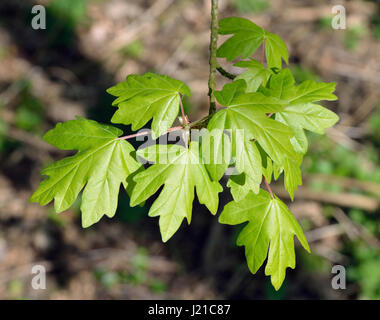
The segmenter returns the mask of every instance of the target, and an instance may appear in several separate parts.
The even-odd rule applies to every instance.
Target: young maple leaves
[[[271,33],[258,26],[249,20],[235,17],[222,19],[219,23],[219,34],[224,35],[234,34],[233,36],[223,43],[219,48],[217,52],[217,57],[224,58],[230,61],[240,56],[243,59],[249,58],[265,41],[265,53],[269,68],[281,68],[281,58],[288,64],[289,54],[285,43],[278,35]]]
[[[237,245],[245,247],[246,256],[249,269],[253,274],[257,272],[260,267],[263,263],[268,253],[268,259],[264,274],[271,276],[272,283],[276,290],[279,289],[285,277],[285,271],[287,267],[295,268],[295,258],[293,238],[296,235],[303,247],[310,253],[309,246],[301,228],[292,214],[284,203],[276,197],[273,199],[269,193],[261,189],[258,194],[250,193],[242,201],[238,202],[233,201],[226,205],[219,219],[219,222],[232,225],[240,224],[248,221],[249,222],[240,233],[237,240]]]
[[[80,191],[84,188],[81,205],[83,227],[88,227],[99,221],[104,214],[111,218],[116,213],[120,183],[127,189],[127,178],[142,166],[130,155],[135,149],[126,141],[117,139],[123,132],[115,127],[100,124],[95,121],[79,118],[63,123],[58,123],[56,127],[45,134],[44,140],[62,150],[78,150],[78,153],[73,156],[65,158],[53,164],[42,170],[41,174],[49,176],[49,178],[41,182],[40,186],[32,196],[30,200],[45,205],[54,200],[54,206],[57,213],[67,210],[74,203]]]
[[[196,190],[199,202],[206,205],[210,212],[215,215],[217,211],[219,202],[218,193],[222,192],[222,186],[216,181],[212,181],[200,157],[199,143],[193,140],[187,148],[180,145],[154,145],[138,151],[138,154],[149,161],[155,162],[155,164],[137,175],[134,180],[136,185],[132,193],[131,201],[131,205],[134,206],[144,201],[154,194],[163,185],[165,185],[159,196],[155,201],[149,211],[149,216],[153,217],[160,216],[159,223],[162,239],[165,243],[178,229],[185,217],[190,225],[192,214],[192,208],[194,196],[194,187]]]
[[[164,187],[150,209],[149,216],[158,218],[163,241],[168,241],[179,228],[185,218],[190,225],[195,191],[199,202],[207,207],[212,214],[216,214],[222,189],[219,181],[230,166],[235,168],[227,183],[234,200],[225,206],[219,218],[220,223],[235,225],[248,222],[238,237],[237,244],[244,245],[249,268],[253,274],[259,269],[268,255],[265,273],[271,276],[272,283],[277,290],[284,280],[287,267],[295,268],[294,235],[298,238],[305,249],[310,250],[301,228],[285,204],[274,195],[260,188],[264,176],[267,183],[284,173],[284,185],[293,200],[295,190],[302,182],[300,165],[309,145],[304,130],[321,134],[338,121],[337,115],[315,102],[323,100],[335,100],[335,84],[309,81],[296,85],[290,69],[282,69],[282,60],[288,63],[288,51],[284,42],[277,36],[242,18],[228,18],[220,21],[219,34],[233,34],[218,49],[217,56],[229,61],[238,57],[249,58],[260,46],[264,46],[267,66],[253,59],[239,61],[234,65],[245,70],[220,91],[215,91],[215,98],[222,108],[209,119],[206,132],[199,141],[186,137],[185,145],[154,145],[137,151],[137,155],[155,164],[146,169],[138,162],[133,148],[126,140],[118,138],[122,132],[116,128],[80,118],[58,125],[43,137],[46,141],[63,150],[78,150],[77,154],[59,161],[40,172],[47,176],[30,200],[45,205],[53,200],[57,213],[68,209],[84,188],[81,208],[83,226],[87,227],[98,221],[104,215],[111,217],[115,214],[119,190],[121,183],[128,191],[131,206],[139,205],[158,191],[160,187]],[[117,97],[113,104],[118,107],[111,121],[127,125],[131,124],[133,130],[139,129],[152,120],[152,137],[155,139],[169,131],[179,113],[182,95],[190,95],[190,89],[181,81],[162,75],[148,73],[142,76],[130,74],[125,81],[109,89],[109,93]],[[186,123],[182,125],[187,133],[191,126]]]
[[[125,82],[121,82],[107,91],[118,98],[112,104],[119,107],[111,120],[113,123],[132,124],[132,130],[137,130],[143,127],[147,122],[153,118],[152,125],[152,137],[155,139],[166,132],[171,126],[178,115],[181,96],[181,94],[190,96],[190,90],[185,84],[178,80],[173,79],[167,76],[150,73],[146,73],[144,76],[132,75],[128,76]]]

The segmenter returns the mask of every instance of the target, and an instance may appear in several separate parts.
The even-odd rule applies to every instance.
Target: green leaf
[[[239,130],[233,133],[233,145],[235,145],[234,154],[236,171],[237,175],[232,175],[227,184],[231,189],[231,193],[233,196],[234,200],[239,201],[243,199],[248,193],[250,191],[257,193],[259,192],[260,186],[262,179],[262,171],[261,156],[255,142],[244,138]]]
[[[264,177],[266,178],[268,183],[270,184],[272,179],[273,171],[273,165],[272,160],[268,157],[266,157],[266,162],[265,164],[263,163],[262,169]]]
[[[290,123],[284,119],[282,115],[278,115],[277,117],[276,115],[276,120],[283,123],[287,125],[292,129],[294,133],[294,137],[291,140],[292,145],[294,149],[297,153],[304,154],[307,152],[308,146],[308,141],[305,132],[302,127],[297,124],[293,124],[291,121]]]
[[[284,69],[276,74],[272,75],[269,81],[267,88],[261,88],[260,92],[262,92],[268,96],[275,97],[279,99],[285,100],[289,103],[288,99],[290,99],[293,97],[295,88],[294,85],[295,81],[289,69]]]
[[[332,93],[335,89],[335,83],[330,83],[318,82],[311,80],[306,80],[296,87],[294,79],[289,69],[283,69],[278,73],[271,76],[268,86],[268,88],[263,88],[261,91],[269,96],[284,100],[289,104],[293,105],[326,100],[332,101],[338,98]]]
[[[289,54],[285,43],[280,37],[261,28],[249,20],[244,18],[231,17],[220,20],[219,25],[219,34],[225,35],[229,34],[233,34],[233,36],[226,40],[219,48],[217,52],[217,57],[225,58],[229,61],[236,59],[239,55],[243,59],[249,58],[260,46],[265,40],[265,52],[267,63],[269,68],[281,68],[281,59],[288,63]]]
[[[231,159],[231,142],[229,137],[221,130],[214,130],[210,131],[207,131],[205,135],[202,138],[201,151],[203,162],[207,170],[211,177],[215,181],[219,181],[223,176],[230,163]]]
[[[201,161],[198,142],[191,142],[188,149],[179,145],[155,145],[138,151],[139,155],[150,161],[155,161],[156,163],[144,171],[138,174],[134,178],[136,184],[133,190],[131,198],[131,205],[134,206],[146,200],[156,192],[163,185],[165,185],[159,196],[152,206],[149,212],[150,217],[160,216],[159,222],[162,239],[165,243],[178,229],[185,217],[190,224],[192,213],[192,204],[194,197],[194,187],[196,188],[198,199],[201,204],[205,204],[212,214],[215,214],[218,208],[218,193],[222,191],[221,185],[216,181],[211,180],[205,167]]]
[[[279,113],[279,117],[285,120],[288,125],[294,127],[298,126],[310,131],[320,134],[323,134],[326,128],[332,127],[340,118],[333,112],[324,107],[317,104],[311,103],[306,103],[304,104],[300,104],[290,105],[286,107],[283,111]]]
[[[31,198],[31,202],[38,202],[44,206],[53,200],[55,209],[58,213],[68,209],[76,199],[80,191],[84,188],[81,206],[83,227],[87,227],[99,221],[103,214],[113,218],[117,207],[120,184],[127,186],[127,177],[142,166],[130,154],[135,150],[127,141],[117,139],[123,132],[115,127],[100,124],[94,121],[80,118],[62,123],[58,123],[56,127],[48,132],[44,137],[47,142],[63,150],[78,150],[77,154],[63,159],[45,168],[40,174],[50,176],[42,182]]]
[[[147,122],[153,118],[152,127],[152,136],[154,139],[163,134],[171,127],[177,116],[180,108],[181,93],[190,97],[190,89],[182,82],[164,75],[160,75],[152,73],[147,73],[142,76],[138,75],[129,75],[126,80],[107,90],[107,92],[119,98],[112,103],[119,108],[115,113],[111,121],[114,123],[132,124],[132,130],[137,130],[144,126]]]
[[[221,130],[228,129],[235,131],[240,130],[245,139],[256,139],[259,144],[272,159],[281,165],[286,157],[295,158],[295,153],[291,144],[290,140],[294,135],[291,129],[285,125],[266,116],[266,112],[277,112],[281,111],[283,107],[277,98],[266,97],[258,92],[254,93],[242,94],[235,88],[240,88],[242,79],[231,84],[227,84],[216,96],[219,103],[228,107],[226,109],[222,109],[215,113],[209,122],[208,126],[208,130],[219,129]],[[232,97],[231,92],[236,92]]]
[[[306,153],[308,144],[305,134],[303,131],[305,129],[316,133],[323,134],[325,129],[334,125],[339,119],[337,115],[331,111],[313,102],[324,100],[336,100],[337,97],[332,93],[335,89],[335,83],[325,83],[308,80],[297,86],[291,73],[288,69],[283,69],[277,74],[271,77],[267,88],[261,88],[260,91],[271,97],[275,97],[285,102],[285,108],[276,114],[276,120],[288,125],[296,135],[292,140],[292,144],[296,151],[300,153]]]
[[[245,94],[247,86],[244,80],[236,80],[235,82],[229,83],[226,84],[221,91],[215,91],[214,93],[215,97],[220,104],[224,106],[229,106],[234,100],[240,96]]]
[[[301,154],[297,160],[295,160],[287,158],[284,163],[283,167],[284,173],[284,185],[290,196],[292,201],[294,200],[294,193],[298,188],[298,186],[302,185],[302,174],[300,168],[300,166],[302,162],[302,157]]]
[[[245,250],[248,266],[252,274],[256,273],[268,255],[267,264],[265,270],[265,274],[271,276],[271,281],[276,291],[280,288],[284,280],[287,266],[294,269],[295,265],[294,235],[296,235],[303,247],[309,252],[311,251],[301,228],[295,218],[283,202],[276,197],[273,200],[267,191],[261,190],[259,194],[249,193],[245,199],[239,202],[233,201],[226,205],[220,216],[219,221],[221,223],[233,225],[249,222],[240,233],[237,242],[237,246],[245,246]]]
[[[234,108],[239,109],[237,108],[250,109],[254,111],[254,112],[271,113],[279,112],[283,110],[283,102],[279,99],[265,95],[260,92],[253,92],[245,93],[246,89],[246,84],[244,80],[235,80],[234,82],[226,84],[221,91],[215,91],[215,96],[218,102],[223,106],[229,107],[229,109]]]
[[[247,181],[248,178],[246,174],[242,173],[240,174],[236,173],[236,174],[231,175],[228,181],[227,182],[227,187],[229,187],[234,200],[239,201],[245,198],[247,194],[251,191],[252,183]]]
[[[267,61],[268,68],[277,68],[281,69],[282,65],[282,58],[288,65],[289,54],[285,42],[277,35],[266,31],[265,36],[265,53]]]
[[[273,164],[273,176],[275,180],[277,180],[279,176],[280,176],[283,171],[283,169],[280,165],[275,162]],[[284,162],[288,159],[286,158],[285,158]]]
[[[259,47],[262,43],[264,38],[265,32],[263,29],[247,19],[235,17],[228,18],[222,19],[219,22],[219,34],[223,35],[234,34],[234,35],[222,44],[217,51],[217,57],[223,57],[230,61],[240,56],[245,59],[251,56]]]
[[[260,85],[265,87],[270,77],[274,72],[270,69],[266,68],[259,62],[253,59],[247,61],[239,61],[233,65],[240,68],[244,68],[248,69],[236,77],[236,80],[242,79],[246,81],[247,87],[247,92],[256,92]]]

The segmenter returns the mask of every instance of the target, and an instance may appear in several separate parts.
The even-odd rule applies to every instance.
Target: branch
[[[188,127],[191,129],[199,129],[206,128],[208,122],[211,117],[211,115],[208,115],[196,121],[189,124]]]
[[[261,60],[261,64],[264,65],[265,51],[265,38],[262,44]]]
[[[139,133],[126,136],[120,137],[117,139],[121,140],[125,140],[133,138],[140,136],[149,135],[150,133],[150,131],[144,131],[146,132],[141,132]],[[164,134],[174,131],[182,130],[184,128],[181,126],[177,126],[179,127],[173,127],[167,130],[168,131]]]
[[[265,183],[266,187],[272,198],[273,200],[274,198],[274,197],[271,187],[270,187],[268,182],[266,178],[265,177],[264,175],[263,178],[263,179]]]
[[[230,73],[224,69],[220,66],[219,66],[216,68],[219,73],[223,76],[231,80],[234,80],[236,77],[236,75]]]
[[[209,115],[215,114],[216,110],[216,102],[214,94],[215,86],[217,64],[217,60],[216,56],[218,36],[218,0],[211,0],[211,25],[210,48],[210,58],[209,60],[210,70],[208,86],[209,86],[209,98],[210,102],[209,111]]]

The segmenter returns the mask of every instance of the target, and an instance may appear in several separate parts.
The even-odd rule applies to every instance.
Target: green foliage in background
[[[234,3],[236,7],[237,11],[243,13],[251,12],[260,13],[265,11],[270,8],[270,4],[268,0],[234,0]]]
[[[360,44],[360,41],[363,37],[366,31],[366,27],[359,25],[351,27],[350,27],[345,31],[344,44],[347,49],[353,51],[357,49]]]
[[[48,9],[51,13],[62,21],[65,21],[65,25],[71,28],[75,28],[80,22],[82,22],[86,15],[87,0],[64,0],[66,1],[58,0],[52,0],[49,4]]]
[[[355,243],[353,249],[353,255],[355,259],[354,263],[349,267],[348,274],[348,280],[358,282],[361,288],[360,298],[365,299],[380,299],[380,252],[379,248],[370,248],[367,244],[359,243]]]
[[[159,294],[167,291],[167,283],[157,278],[150,276],[149,272],[150,266],[149,256],[148,251],[142,247],[137,250],[136,254],[132,256],[129,262],[130,267],[128,270],[116,271],[112,271],[102,268],[97,268],[93,274],[99,283],[109,290],[117,286],[123,285],[138,286],[146,286],[153,293]]]
[[[125,46],[120,50],[123,55],[127,57],[130,57],[138,59],[139,58],[143,55],[144,51],[144,47],[141,41],[137,40]]]
[[[0,119],[0,153],[5,153],[18,147],[18,142],[9,138],[8,134],[11,127],[34,134],[41,134],[41,127],[45,120],[45,116],[44,105],[38,98],[33,95],[32,84],[28,79],[20,78],[11,84],[11,88],[8,90],[12,90],[15,94],[11,101],[4,105],[0,100],[0,110],[12,115],[12,119],[7,121]]]

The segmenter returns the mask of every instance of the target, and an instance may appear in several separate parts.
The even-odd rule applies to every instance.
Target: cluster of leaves
[[[78,150],[77,154],[54,163],[41,172],[49,177],[41,183],[31,200],[45,205],[53,200],[57,213],[68,209],[84,187],[81,207],[83,227],[87,227],[98,221],[104,215],[112,217],[115,213],[120,185],[124,186],[130,196],[130,205],[135,206],[142,203],[164,186],[149,211],[149,216],[158,218],[163,241],[170,239],[185,219],[190,223],[192,216],[192,206],[196,191],[199,202],[207,207],[212,214],[216,214],[219,203],[218,194],[223,191],[219,181],[230,167],[236,168],[227,183],[234,200],[225,206],[219,218],[221,223],[234,225],[249,222],[238,237],[237,245],[244,245],[249,268],[254,273],[259,269],[268,255],[265,273],[271,276],[272,283],[277,290],[285,278],[286,267],[295,267],[294,234],[308,252],[309,247],[301,228],[287,206],[271,192],[260,188],[264,176],[267,183],[284,173],[284,185],[293,199],[295,189],[302,183],[300,166],[308,145],[304,129],[321,134],[339,119],[335,114],[315,102],[322,100],[333,100],[337,98],[332,93],[336,84],[307,80],[297,86],[289,69],[282,69],[282,60],[288,63],[288,49],[281,38],[263,29],[246,19],[228,18],[220,21],[219,34],[233,34],[217,50],[217,56],[228,60],[249,58],[261,45],[265,47],[267,66],[253,59],[239,61],[235,65],[246,70],[214,94],[217,101],[223,107],[208,119],[207,129],[200,139],[194,139],[190,133],[193,124],[183,121],[183,144],[156,144],[137,151],[123,138],[119,138],[122,132],[117,128],[81,118],[59,124],[45,135],[45,140],[62,150]],[[190,89],[182,82],[163,75],[148,73],[144,75],[131,75],[107,92],[117,97],[113,104],[118,107],[111,121],[132,126],[132,130],[138,130],[150,121],[154,140],[169,131],[179,113],[182,95],[190,95]],[[154,164],[146,169],[137,160],[137,155]]]

